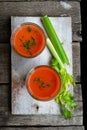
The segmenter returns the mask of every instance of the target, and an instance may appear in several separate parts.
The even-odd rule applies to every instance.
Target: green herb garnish
[[[35,39],[32,37],[31,36],[31,40],[33,41],[27,40],[23,43],[23,47],[24,47],[29,50],[30,48],[31,47],[36,45]]]
[[[35,46],[36,44],[37,43],[33,42],[28,45],[30,46]]]
[[[48,83],[46,83],[40,78],[34,78],[34,83],[38,82],[40,84],[39,87],[40,88],[44,88],[52,86]]]
[[[32,31],[30,26],[28,26],[27,29],[28,32],[31,32]]]
[[[31,36],[31,38],[35,43],[35,38]]]
[[[30,42],[31,41],[27,40],[23,43],[23,47],[27,48],[25,49],[30,49],[30,44],[29,46]]]
[[[42,81],[41,78],[34,78],[34,82],[41,82]]]
[[[43,81],[40,86],[42,87],[40,88],[44,88],[45,87],[45,83]]]

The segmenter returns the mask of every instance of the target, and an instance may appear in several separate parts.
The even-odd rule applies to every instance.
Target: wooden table
[[[55,1],[47,0],[48,1],[42,0],[37,0],[39,1],[34,0],[30,1],[31,0],[0,0],[0,130],[5,129],[12,129],[16,130],[25,129],[40,130],[38,129],[48,130],[52,129],[57,130],[74,130],[72,129],[80,130],[84,130],[83,121],[83,104],[81,83],[80,58],[80,43],[82,39],[81,36],[81,24],[80,5],[80,0],[67,1],[53,0]],[[72,18],[72,27],[73,39],[72,37],[73,44],[72,42],[73,50],[73,71],[74,69],[73,75],[74,75],[77,86],[74,90],[75,96],[75,100],[77,104],[77,108],[74,113],[74,117],[73,118],[69,120],[65,120],[62,116],[58,117],[55,115],[48,115],[40,116],[42,115],[36,116],[32,115],[28,116],[12,115],[11,112],[11,52],[10,44],[11,26],[11,16],[41,16],[46,15],[46,14],[50,16],[56,16],[61,17],[71,16]]]

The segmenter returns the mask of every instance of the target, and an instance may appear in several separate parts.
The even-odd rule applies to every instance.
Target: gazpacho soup
[[[29,72],[29,73],[26,80],[26,84],[28,91],[35,99],[40,100],[46,101],[47,100],[53,99],[58,93],[60,89],[61,85],[61,80],[59,74],[52,68],[46,65],[41,65],[43,66],[39,66]]]
[[[24,57],[34,57],[41,53],[44,48],[45,46],[45,41],[46,41],[44,32],[43,31],[41,28],[41,27],[34,23],[25,23],[23,24],[22,24],[12,33],[11,38],[11,43],[13,47],[17,53]]]

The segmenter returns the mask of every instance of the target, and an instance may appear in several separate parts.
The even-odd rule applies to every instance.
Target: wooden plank
[[[8,44],[0,44],[0,83],[9,83],[10,81],[10,74],[11,70],[10,57],[10,43]],[[71,44],[73,45],[73,49],[72,47],[74,53],[73,54],[73,64],[74,62],[73,67],[73,71],[74,73],[73,74],[75,78],[76,82],[80,82],[81,81],[80,74],[81,76],[80,67],[80,43],[76,42],[78,43],[73,44],[75,43]]]
[[[14,15],[19,16],[42,16],[48,14],[46,15],[53,16],[71,16],[72,18],[73,34],[73,41],[81,41],[81,36],[79,35],[81,31],[81,22],[80,7],[80,3],[78,2],[74,2],[68,1],[70,2],[66,1],[66,2],[61,1],[63,2],[59,1],[61,2],[53,1],[46,1],[42,2],[38,1],[37,2],[33,1],[35,2],[16,2],[18,3],[14,2],[1,2],[0,5],[0,13],[1,11],[0,16],[0,42],[9,42],[10,36],[10,16]],[[3,6],[6,9],[4,10],[3,11]]]
[[[68,126],[72,125],[70,126],[77,125],[83,125],[83,116],[78,116],[71,118],[73,119],[67,120],[63,118],[65,117],[59,116],[61,117],[55,116],[44,115],[40,116],[42,115],[36,116],[31,115],[33,116],[16,116],[8,115],[10,116],[7,116],[3,117],[5,116],[0,116],[1,117],[0,120],[0,126],[4,126],[2,125],[7,126],[62,126],[60,125],[64,126]]]
[[[77,84],[75,88],[74,87],[74,91],[75,101],[83,101],[82,96],[82,89],[81,84]]]
[[[0,85],[0,112],[3,113],[8,112],[11,108],[11,101],[10,103],[11,97],[11,89],[10,85]],[[75,101],[81,104],[79,106],[78,105],[79,109],[77,107],[78,113],[82,113],[82,109],[81,112],[79,111],[82,107],[82,103],[79,102],[82,102],[82,94],[81,85],[79,84],[78,83],[75,89],[74,88],[74,93]],[[75,110],[76,113],[75,113],[77,116],[77,113]]]
[[[73,125],[71,126],[76,125],[83,125],[83,119],[82,110],[82,106],[81,104],[83,103],[79,102],[81,103],[77,104],[79,106],[79,110],[75,110],[77,111],[73,114],[76,116],[73,116],[73,118],[69,120],[64,119],[64,117],[63,116],[51,115],[41,115],[35,116],[37,115],[33,115],[27,116],[29,115],[23,116],[15,116],[17,115],[13,116],[15,115],[12,116],[10,112],[10,110],[6,110],[10,108],[5,107],[0,107],[0,126],[4,125],[5,126],[25,126],[23,125],[30,126],[39,126],[37,125],[42,126],[62,126],[60,125],[64,126]]]
[[[0,0],[0,2],[27,2],[25,1],[31,2],[31,0]],[[37,1],[42,2],[40,1],[44,2],[47,0],[44,0],[32,0],[32,2],[36,1],[37,3]],[[71,1],[81,2],[81,0],[68,0]],[[53,1],[55,1],[59,1],[58,2],[62,0],[54,0]],[[66,2],[66,0],[63,0],[64,1]],[[52,1],[50,0],[49,0],[47,1]]]
[[[11,101],[10,103],[11,93],[11,89],[10,84],[6,85],[0,85],[0,107],[3,106],[1,107],[6,107],[10,106]],[[77,84],[75,88],[74,89],[74,94],[75,100],[76,102],[80,102],[81,101],[82,103],[82,91],[81,84]]]
[[[0,83],[0,107],[9,107],[10,106],[11,94],[11,89],[10,84],[8,85],[1,85]]]
[[[67,127],[11,127],[5,128],[7,127],[1,127],[0,130],[84,130],[84,126],[71,126]]]
[[[18,125],[22,126],[25,125],[30,126],[35,125],[33,126],[38,125],[46,126],[49,125],[53,126],[68,125],[82,125],[83,123],[83,110],[82,95],[79,93],[81,88],[81,87],[82,86],[77,84],[77,85],[75,89],[79,89],[76,92],[75,96],[75,100],[77,105],[77,107],[73,114],[74,114],[74,115],[73,119],[69,120],[65,120],[64,117],[56,115],[51,115],[53,116],[49,115],[45,116],[44,115],[40,116],[42,115],[37,116],[33,115],[29,116],[28,115],[24,116],[17,116],[11,115],[11,88],[9,84],[7,85],[0,85],[0,126],[4,125],[5,126],[20,126]],[[79,96],[79,101],[78,99]]]
[[[81,69],[80,71],[81,65],[80,52],[80,44],[78,42],[77,44],[73,43],[72,50],[73,48],[73,71],[74,69],[73,73],[74,77],[76,81],[76,82],[80,82],[81,80]],[[77,59],[77,57],[78,57],[78,58]],[[77,70],[78,70],[78,71],[77,72]]]
[[[8,112],[10,108],[9,107],[11,104],[10,99],[11,101],[11,88],[9,84],[7,85],[0,85],[0,111],[1,109],[2,111],[1,107],[2,109],[3,107],[3,111],[7,111],[8,109]],[[80,106],[77,106],[81,108],[82,106],[83,105],[79,102],[82,102],[82,95],[81,91],[82,93],[81,89],[81,85],[79,84],[78,83],[75,89],[74,87],[74,94],[75,92],[74,98],[75,96],[75,101],[78,103],[80,103]],[[76,113],[74,114],[78,115],[81,113],[79,111],[78,114],[77,113],[75,110]],[[78,107],[77,110],[79,110]],[[78,97],[79,97],[79,98],[78,99]]]
[[[8,83],[10,80],[10,75],[11,71],[9,70],[11,70],[10,63],[11,63],[10,58],[10,45],[6,44],[0,44],[0,83]]]
[[[0,2],[27,2],[25,1],[31,2],[31,0],[0,0]],[[40,1],[44,2],[47,0],[32,0],[32,2],[37,1],[35,2],[39,1],[42,2]],[[81,0],[68,0],[70,1],[74,1],[81,2]],[[54,1],[62,1],[60,0],[53,0]],[[48,0],[48,1],[52,1],[52,0]],[[65,1],[67,0],[62,0],[64,1]]]
[[[82,33],[81,35],[82,25],[78,22],[73,24],[72,22],[73,34],[72,40],[74,41],[77,41],[78,38],[78,41],[82,41]],[[75,29],[76,27],[76,31]]]

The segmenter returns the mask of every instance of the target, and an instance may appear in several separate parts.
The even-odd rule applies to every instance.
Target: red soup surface
[[[49,100],[56,96],[58,93],[60,89],[61,85],[61,80],[59,75],[55,70],[48,66],[45,65],[37,67],[28,74],[27,81],[27,88],[29,92],[35,99],[42,100],[44,101]]]
[[[45,36],[43,31],[37,24],[31,23],[25,23],[23,24],[15,30],[16,31],[12,33],[11,40],[12,45],[16,52],[22,56],[27,57],[32,57],[36,56],[44,49],[45,45]]]

